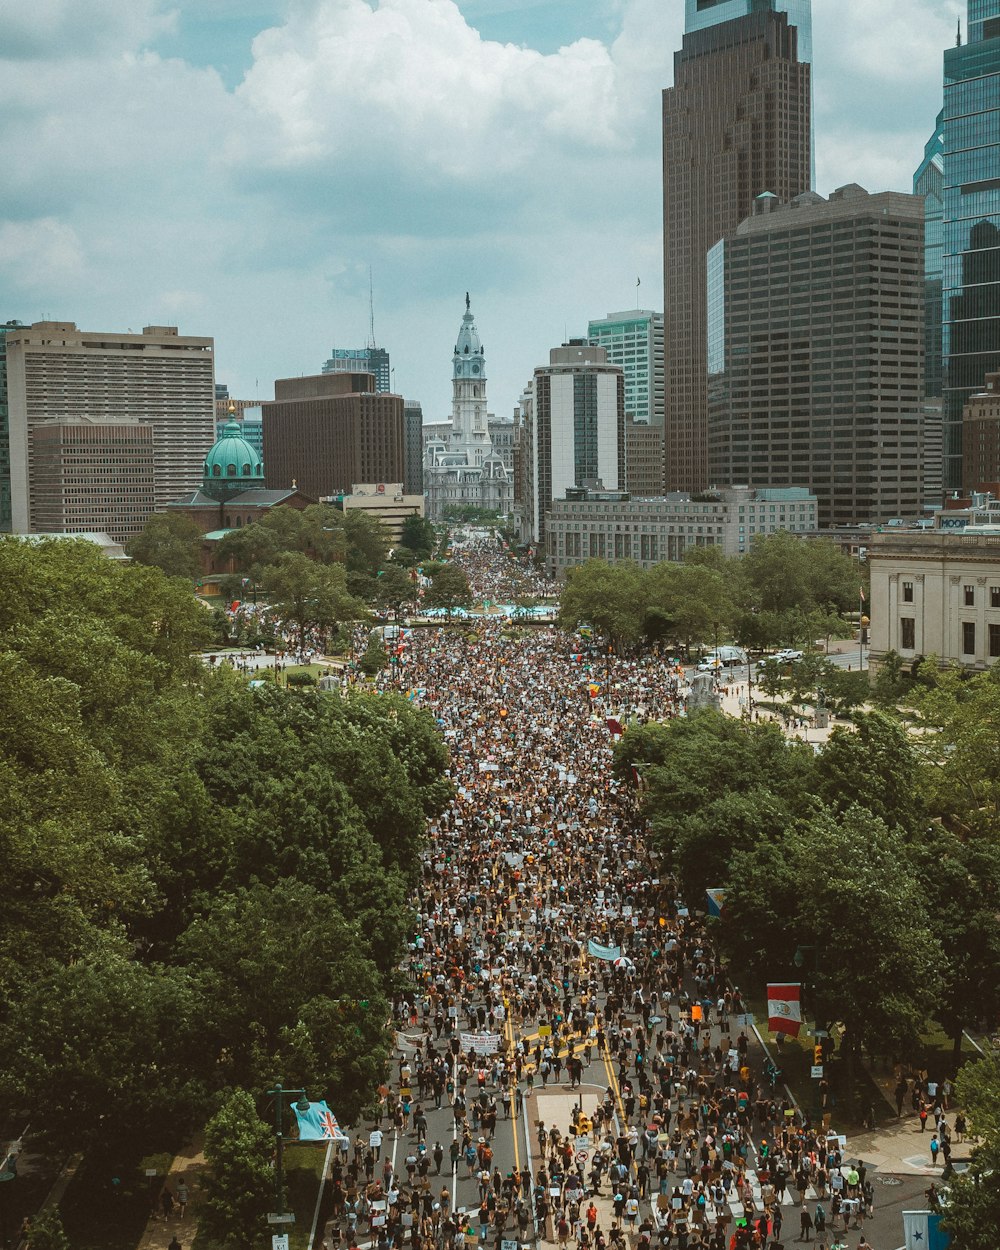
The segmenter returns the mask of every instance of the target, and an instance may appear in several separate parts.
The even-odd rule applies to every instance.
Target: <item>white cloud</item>
[[[75,287],[84,270],[84,256],[78,237],[72,227],[54,218],[48,217],[24,222],[0,222],[0,270],[14,287],[27,295],[46,294],[61,286]]]
[[[613,38],[547,39],[543,54],[518,35],[518,13],[537,22],[546,9],[520,0],[462,0],[466,15],[450,0],[210,0],[212,16],[244,18],[249,10],[284,12],[254,39],[251,65],[241,86],[228,91],[217,74],[156,53],[158,33],[193,13],[189,42],[208,8],[203,0],[36,0],[5,9],[0,86],[0,163],[6,171],[0,221],[0,288],[9,293],[0,317],[62,316],[99,329],[178,319],[184,331],[216,335],[219,374],[237,389],[267,394],[274,377],[317,369],[332,343],[363,342],[367,332],[367,266],[376,269],[376,333],[392,353],[397,385],[435,416],[448,409],[451,346],[468,286],[487,345],[492,409],[507,413],[531,370],[564,335],[583,330],[587,319],[631,303],[638,272],[644,305],[660,305],[660,92],[670,84],[683,21],[681,0],[594,0],[574,30]],[[940,104],[941,53],[953,40],[958,0],[814,0],[819,185],[823,192],[848,181],[906,188]],[[479,13],[510,30],[509,42],[486,39],[470,24]]]

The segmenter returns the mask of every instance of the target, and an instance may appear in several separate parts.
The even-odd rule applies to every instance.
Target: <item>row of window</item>
[[[965,584],[963,588],[963,605],[969,607],[976,606],[975,585]],[[907,603],[914,603],[914,583],[910,581],[902,581],[902,602]],[[1000,608],[1000,586],[989,586],[990,608]]]

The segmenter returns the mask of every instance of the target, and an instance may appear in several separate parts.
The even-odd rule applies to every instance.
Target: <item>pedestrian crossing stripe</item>
[[[745,1177],[751,1188],[755,1212],[763,1212],[762,1186],[755,1170],[747,1169]],[[743,1217],[743,1204],[735,1185],[730,1188],[729,1194],[728,1207],[735,1216]],[[779,1204],[783,1207],[796,1207],[801,1205],[801,1199],[793,1195],[792,1189],[787,1184]],[[814,1186],[809,1185],[805,1193],[805,1200],[811,1203],[821,1200]],[[714,1210],[714,1202],[710,1200],[710,1205]]]

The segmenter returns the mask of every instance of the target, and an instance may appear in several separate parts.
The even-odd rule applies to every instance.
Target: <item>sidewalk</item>
[[[176,1237],[183,1250],[189,1250],[197,1233],[198,1207],[202,1197],[201,1175],[206,1166],[202,1147],[203,1143],[200,1134],[194,1142],[187,1146],[174,1158],[169,1172],[157,1194],[157,1205],[149,1219],[137,1250],[169,1250],[170,1242]],[[182,1181],[187,1185],[189,1199],[185,1215],[181,1219],[176,1201],[178,1184]],[[175,1200],[172,1215],[164,1217],[160,1196],[168,1188]]]
[[[897,1175],[940,1177],[944,1169],[944,1157],[939,1153],[937,1165],[932,1165],[929,1143],[933,1134],[932,1127],[921,1133],[919,1119],[914,1113],[907,1113],[898,1121],[874,1131],[853,1133],[848,1142],[848,1157],[862,1159],[877,1171]],[[960,1165],[971,1146],[967,1144],[953,1144],[952,1163]]]

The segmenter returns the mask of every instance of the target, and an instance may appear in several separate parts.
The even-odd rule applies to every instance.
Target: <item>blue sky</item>
[[[238,395],[271,398],[274,377],[318,371],[330,347],[363,344],[368,332],[368,268],[374,272],[376,339],[391,352],[397,390],[423,403],[427,421],[448,415],[451,352],[468,288],[486,348],[491,410],[509,414],[532,370],[568,334],[584,333],[587,318],[634,305],[637,274],[642,306],[662,307],[659,109],[683,27],[682,0],[87,0],[34,0],[5,8],[0,58],[0,155],[5,173],[0,201],[0,320],[70,319],[91,330],[165,323],[217,338],[217,375]],[[856,180],[872,190],[907,188],[940,104],[941,52],[952,42],[961,0],[814,0],[817,190]]]

